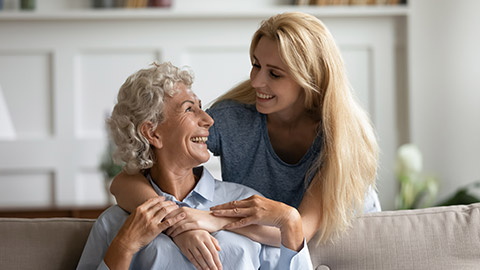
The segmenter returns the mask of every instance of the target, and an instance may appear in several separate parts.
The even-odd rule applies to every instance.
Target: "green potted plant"
[[[397,157],[395,167],[396,176],[399,182],[400,191],[396,199],[396,209],[409,209],[429,207],[433,205],[439,189],[437,179],[434,177],[423,173],[423,160],[421,152],[416,145],[410,144],[400,146],[397,152]]]

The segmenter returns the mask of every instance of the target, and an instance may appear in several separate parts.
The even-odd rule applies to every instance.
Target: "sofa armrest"
[[[317,234],[309,243],[314,269],[392,269],[480,269],[480,203],[463,206],[451,206],[412,210],[389,211],[367,214],[354,220],[352,228],[332,243],[317,245],[318,240]]]

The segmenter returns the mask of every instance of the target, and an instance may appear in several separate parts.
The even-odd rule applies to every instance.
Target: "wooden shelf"
[[[408,16],[408,6],[402,5],[396,6],[277,6],[265,8],[259,8],[254,10],[248,9],[224,9],[220,8],[216,9],[194,10],[184,9],[180,10],[172,9],[155,8],[137,9],[94,9],[76,10],[54,11],[50,12],[22,11],[6,11],[0,12],[0,21],[27,21],[44,20],[48,21],[65,20],[118,20],[143,19],[147,20],[164,19],[187,19],[185,18],[198,19],[247,18],[257,18],[262,19],[278,13],[297,11],[304,12],[320,17],[361,17],[404,16]]]
[[[66,208],[58,208],[20,209],[0,209],[0,217],[21,218],[46,218],[61,217],[84,218],[95,219],[109,206],[98,206],[96,207],[88,207],[82,208],[78,207]]]

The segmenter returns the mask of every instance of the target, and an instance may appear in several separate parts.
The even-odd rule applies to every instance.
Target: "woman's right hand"
[[[166,229],[186,217],[184,213],[164,219],[169,213],[179,208],[173,201],[166,201],[164,197],[157,197],[148,200],[137,208],[126,220],[111,244],[104,261],[107,262],[107,255],[117,255],[122,254],[128,257],[130,257],[143,247],[151,242],[156,237]]]
[[[191,230],[182,233],[172,238],[183,254],[198,270],[219,270],[223,269],[222,265],[219,258],[218,251],[220,251],[220,247],[218,241],[208,232],[204,230]]]

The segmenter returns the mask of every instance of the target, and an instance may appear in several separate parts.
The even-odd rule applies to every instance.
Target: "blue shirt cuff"
[[[280,256],[278,264],[280,270],[284,268],[281,266],[290,266],[290,269],[314,269],[311,260],[310,255],[306,241],[305,237],[303,241],[303,246],[301,250],[297,252],[297,251],[292,250],[281,245],[280,250]]]

